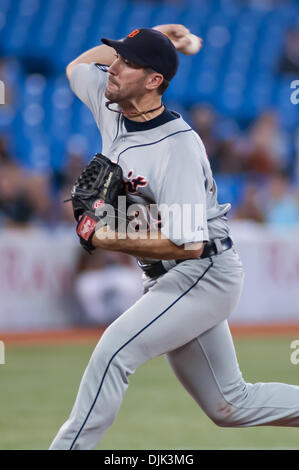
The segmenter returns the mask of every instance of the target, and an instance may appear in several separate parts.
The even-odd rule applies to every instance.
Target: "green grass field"
[[[126,449],[299,449],[299,430],[295,428],[261,427],[241,429],[220,428],[210,421],[184,390],[173,374],[164,358],[160,357],[145,364],[130,379],[130,385],[117,420],[109,430],[98,448],[107,450]],[[73,404],[81,376],[94,345],[63,346],[6,347],[6,364],[0,366],[1,387],[0,396],[0,449],[46,449],[61,425],[67,417]],[[247,382],[269,381],[284,382],[299,385],[299,366],[292,365],[290,361],[290,341],[296,338],[270,338],[265,339],[246,339],[235,341],[240,367]]]

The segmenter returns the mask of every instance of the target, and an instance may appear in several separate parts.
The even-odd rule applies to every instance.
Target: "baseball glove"
[[[121,167],[117,164],[112,162],[106,157],[101,154],[95,154],[91,161],[82,172],[72,188],[71,197],[73,208],[74,217],[78,223],[76,231],[79,237],[81,245],[91,254],[95,249],[91,242],[93,236],[96,228],[106,225],[110,222],[109,217],[113,218],[117,217],[116,209],[119,195],[125,195],[123,176]],[[112,207],[112,215],[110,215]],[[113,222],[115,227],[115,219]]]

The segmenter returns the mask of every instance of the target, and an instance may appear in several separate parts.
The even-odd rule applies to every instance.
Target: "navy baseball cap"
[[[120,56],[134,63],[143,67],[150,67],[155,71],[162,74],[165,79],[169,81],[173,78],[177,71],[179,63],[178,54],[173,44],[165,34],[153,29],[147,28],[143,28],[139,29],[136,29],[123,39],[121,40],[114,40],[105,38],[101,38],[101,41],[105,44],[115,49]]]

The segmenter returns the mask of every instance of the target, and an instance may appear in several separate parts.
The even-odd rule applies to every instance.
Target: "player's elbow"
[[[183,259],[181,260],[188,259],[198,259],[201,255],[203,251],[204,245],[204,244],[200,242],[195,242],[197,243],[189,243],[179,246],[181,247],[176,247],[175,254],[175,256],[168,258],[171,259]]]
[[[68,64],[65,70],[66,75],[69,81],[70,79],[71,71],[70,67],[71,63],[69,64]]]
[[[66,68],[65,73],[66,71],[66,75],[68,79],[69,81],[71,76],[71,75],[74,69],[78,64],[77,65],[76,61],[73,61],[69,63]]]
[[[201,242],[197,242],[195,243],[191,243],[185,244],[184,249],[186,253],[186,257],[196,259],[200,257],[202,253],[204,248],[204,244]]]

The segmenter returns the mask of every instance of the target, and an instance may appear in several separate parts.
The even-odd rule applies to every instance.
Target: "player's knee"
[[[216,406],[214,407],[212,412],[208,413],[209,416],[216,425],[220,427],[237,427],[246,425],[245,421],[245,417],[242,412],[242,405],[240,408],[241,402],[239,401],[231,400],[227,400],[223,397],[219,402],[215,404]],[[241,400],[243,404],[243,398],[246,399],[245,395]]]
[[[246,383],[243,379],[234,384],[233,381],[227,389],[221,395],[217,394],[213,401],[210,399],[206,401],[206,409],[204,408],[205,412],[216,425],[222,427],[245,427],[249,426],[252,419],[252,409],[249,405],[248,401],[251,397],[251,384]]]
[[[210,419],[219,427],[235,427],[238,418],[237,415],[238,415],[237,408],[229,401],[224,398],[222,398],[211,406],[211,402],[209,408],[210,409],[205,410]]]
[[[233,414],[231,407],[231,405],[227,404],[220,412],[218,409],[218,411],[210,415],[210,417],[215,424],[220,427],[234,427],[236,423]]]
[[[117,346],[116,339],[113,334],[111,334],[106,330],[99,341],[93,353],[92,357],[95,361],[102,362],[107,362],[107,359],[112,359],[114,355],[117,350]]]
[[[116,329],[109,327],[104,333],[95,349],[91,359],[97,368],[101,363],[109,368],[115,368],[126,375],[132,374],[135,370],[136,354],[134,355],[131,350],[133,349],[124,343],[120,343],[120,338],[122,337]]]

